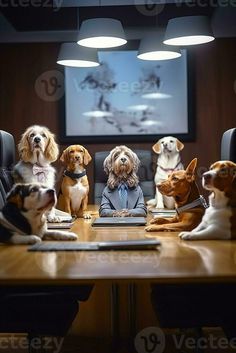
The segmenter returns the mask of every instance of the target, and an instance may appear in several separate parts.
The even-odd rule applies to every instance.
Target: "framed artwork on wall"
[[[99,58],[101,65],[94,68],[81,68],[65,67],[65,97],[61,129],[61,142],[68,143],[83,143],[136,142],[155,141],[159,138],[166,135],[173,135],[184,141],[194,141],[194,124],[191,74],[187,50],[181,50],[181,57],[173,60],[155,61],[145,61],[138,59],[136,50],[117,50],[115,51],[99,51]]]

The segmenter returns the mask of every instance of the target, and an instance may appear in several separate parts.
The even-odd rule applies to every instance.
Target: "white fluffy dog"
[[[176,170],[185,169],[181,161],[180,154],[179,152],[184,148],[184,144],[180,142],[177,138],[170,136],[166,136],[168,137],[164,137],[157,141],[157,143],[152,146],[153,151],[158,154],[157,165],[156,171],[154,179],[155,185],[157,185],[163,181],[167,179],[169,174]],[[156,187],[156,192],[155,199],[152,199],[147,202],[147,206],[158,208],[164,208],[165,205],[169,209],[173,209],[175,203],[173,198],[163,195],[159,192]]]
[[[51,165],[58,157],[59,151],[53,134],[44,126],[35,125],[30,127],[24,132],[18,145],[20,160],[14,168],[13,175],[16,183],[30,183],[39,182],[50,188],[54,188],[55,182],[55,169]],[[48,216],[48,221],[59,221],[55,215],[54,208]]]

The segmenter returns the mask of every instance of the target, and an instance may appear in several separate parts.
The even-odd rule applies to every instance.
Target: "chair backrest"
[[[221,160],[229,160],[235,163],[236,163],[236,128],[232,128],[224,132],[221,142]]]
[[[137,155],[140,160],[140,165],[138,173],[139,179],[139,184],[143,192],[145,199],[149,199],[154,197],[154,180],[152,158],[152,152],[148,150],[133,150]],[[110,151],[104,151],[100,152],[96,152],[94,160],[94,204],[100,204],[101,200],[102,192],[106,184],[107,180],[107,176],[105,172],[104,173],[103,163],[105,159],[108,155]]]
[[[2,130],[0,130],[0,179],[4,189],[6,193],[10,190],[14,182],[12,175],[12,168],[15,162],[15,142],[13,136],[7,132]]]

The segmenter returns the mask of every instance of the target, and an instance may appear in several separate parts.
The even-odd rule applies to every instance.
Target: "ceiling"
[[[236,7],[231,6],[216,6],[217,1],[212,1],[202,0],[198,2],[189,0],[120,0],[18,0],[10,0],[8,1],[2,1],[0,12],[0,42],[26,42],[75,41],[78,34],[78,28],[83,20],[94,17],[110,17],[118,19],[122,22],[128,39],[139,39],[143,37],[145,32],[153,30],[159,27],[164,28],[170,18],[182,16],[199,15],[206,15],[211,19],[214,33],[216,37],[232,37],[236,36]]]

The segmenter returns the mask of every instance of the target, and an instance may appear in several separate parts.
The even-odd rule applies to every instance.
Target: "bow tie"
[[[39,166],[35,164],[34,164],[32,169],[33,175],[36,175],[37,177],[37,181],[43,183],[47,182],[46,181],[47,176],[49,172],[49,168],[48,166],[44,167]]]

